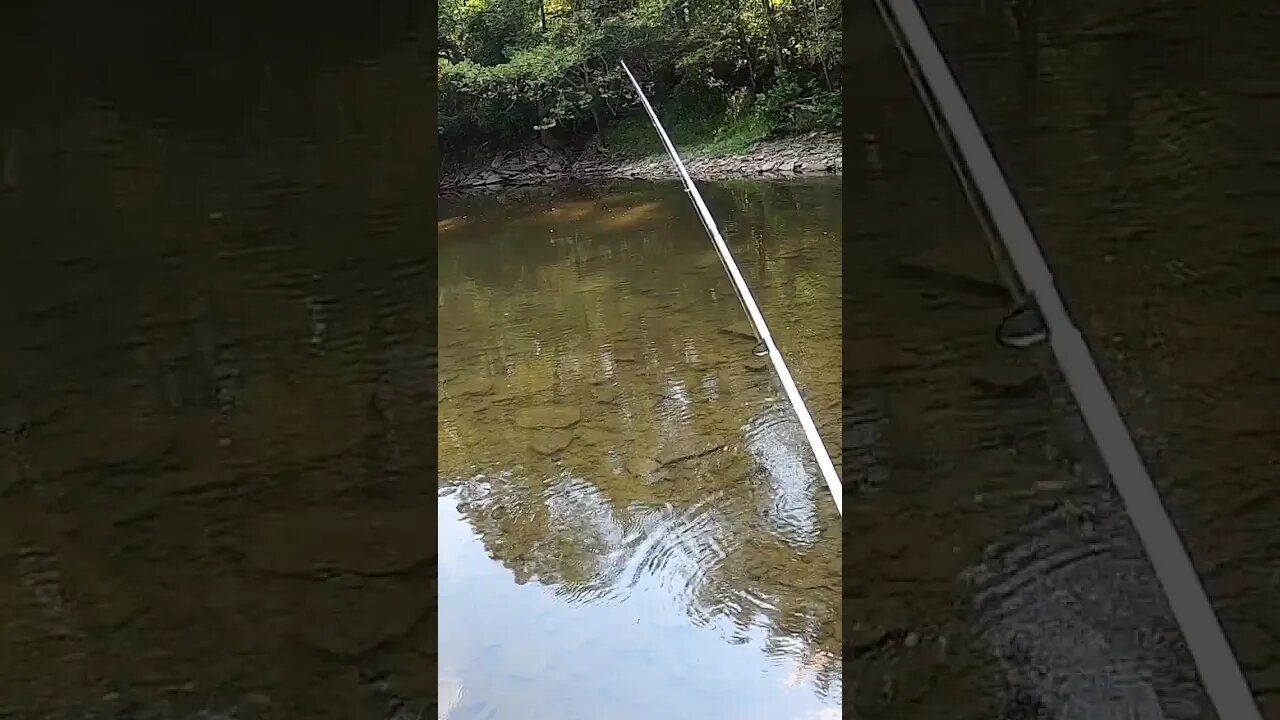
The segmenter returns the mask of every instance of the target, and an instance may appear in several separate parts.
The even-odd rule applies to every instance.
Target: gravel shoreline
[[[630,179],[641,180],[671,179],[674,175],[669,159],[663,154],[640,159],[629,159],[598,153],[589,154],[538,147],[488,156],[444,170],[440,180],[440,195],[494,193],[515,188],[557,184],[565,181]],[[841,133],[812,132],[805,135],[759,142],[740,155],[685,158],[686,166],[693,177],[699,179],[781,178],[839,174],[842,170]]]

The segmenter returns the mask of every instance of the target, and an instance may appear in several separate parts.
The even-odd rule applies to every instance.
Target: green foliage
[[[753,143],[769,135],[769,127],[751,114],[736,120],[726,120],[723,116],[677,117],[665,125],[669,134],[685,159],[700,157],[729,155],[746,151]],[[649,121],[644,116],[636,114],[619,120],[609,131],[609,150],[624,157],[635,158],[664,153],[663,149]]]
[[[608,146],[622,150],[649,145],[628,134],[639,107],[618,62],[627,59],[667,122],[683,130],[700,146],[713,149],[734,146],[745,139],[839,124],[839,3],[828,0],[439,0],[442,56],[440,63],[439,134],[447,151],[486,142],[512,145],[542,137],[554,142],[581,139],[600,133]]]
[[[792,73],[784,71],[778,74],[773,85],[758,98],[753,108],[755,116],[768,130],[770,134],[781,134],[827,127],[838,127],[842,117],[841,93],[825,90],[815,78],[803,83]]]

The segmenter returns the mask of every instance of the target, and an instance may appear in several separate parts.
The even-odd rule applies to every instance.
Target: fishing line
[[[623,61],[621,64],[673,163],[706,231],[709,235],[753,328],[759,343],[754,353],[758,353],[761,346],[769,358],[803,430],[838,511],[842,514],[842,485],[810,414],[755,301],[741,274],[704,201],[693,182],[683,162],[632,72]]]
[[[1042,251],[932,33],[915,0],[876,0],[877,7],[903,58],[917,92],[946,144],[958,151],[951,155],[953,167],[968,197],[980,203],[976,209],[989,221],[1047,330],[1048,341],[1079,410],[1144,548],[1182,633],[1208,696],[1222,720],[1262,720],[1261,714],[1238,661],[1185,546],[1162,501],[1084,337],[1070,316]]]

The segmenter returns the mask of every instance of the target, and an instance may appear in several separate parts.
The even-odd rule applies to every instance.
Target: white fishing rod
[[[635,77],[623,61],[622,66],[666,149],[729,276],[759,340],[764,347],[805,434],[838,511],[842,514],[842,485],[806,405],[752,295],[741,274],[704,201],[692,180],[684,164]]]

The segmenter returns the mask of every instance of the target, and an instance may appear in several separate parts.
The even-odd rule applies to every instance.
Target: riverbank
[[[642,180],[671,179],[674,172],[665,153],[638,158],[596,149],[564,148],[555,150],[541,146],[521,150],[486,154],[444,168],[441,173],[440,194],[445,196],[494,193],[515,188],[555,184],[569,181]],[[837,132],[814,131],[803,135],[753,143],[743,151],[734,153],[695,155],[683,158],[690,173],[695,179],[712,180],[751,178],[779,178],[839,174],[842,169],[841,135]]]

